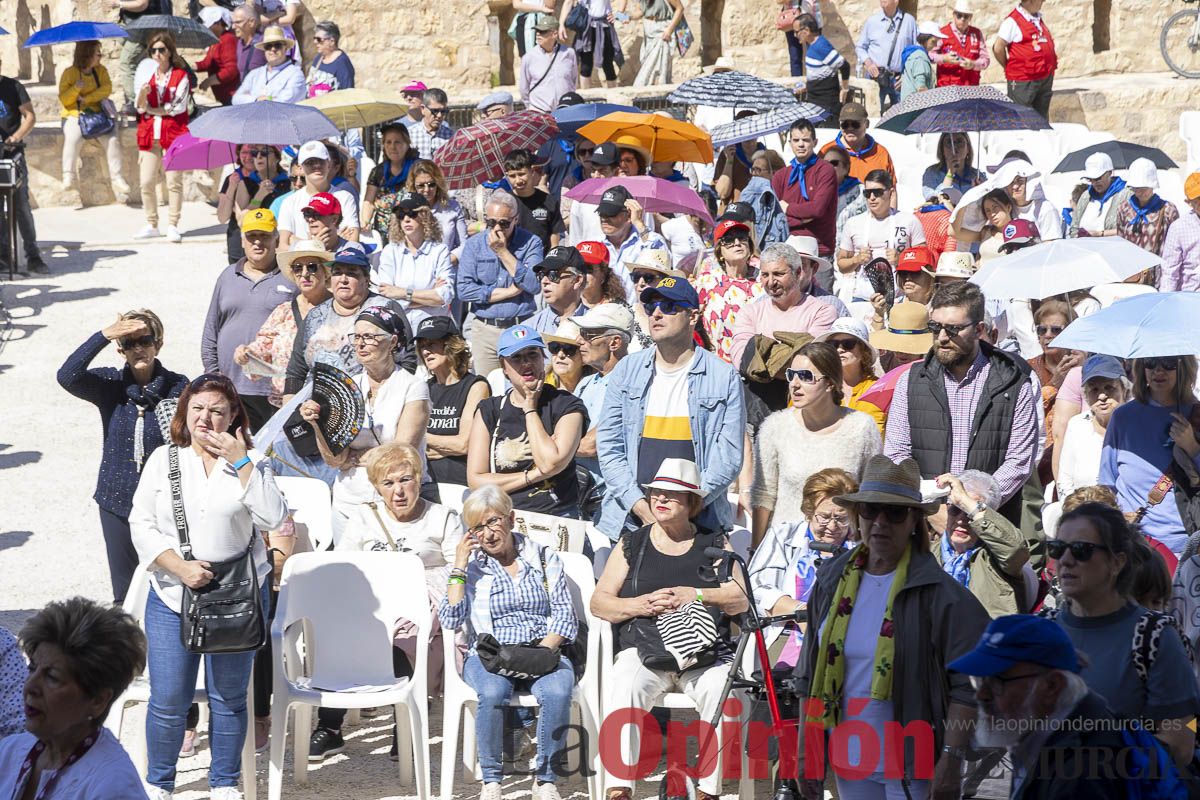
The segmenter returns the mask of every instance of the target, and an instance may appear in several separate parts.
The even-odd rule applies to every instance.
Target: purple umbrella
[[[311,140],[340,137],[341,132],[320,110],[308,106],[266,100],[244,104],[214,108],[196,117],[188,126],[195,137],[234,143],[251,142],[281,146],[298,145]]]
[[[646,211],[664,213],[679,213],[697,216],[710,226],[714,223],[702,199],[685,183],[676,183],[652,176],[637,176],[633,177],[598,178],[587,179],[565,193],[567,197],[573,200],[591,203],[599,203],[601,197],[608,188],[619,185],[627,189],[632,197],[642,205]]]
[[[205,170],[224,166],[236,162],[237,144],[197,138],[188,132],[178,136],[164,154],[164,169],[168,171]]]

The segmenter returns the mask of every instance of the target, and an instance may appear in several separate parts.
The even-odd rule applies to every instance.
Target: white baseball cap
[[[946,35],[941,31],[941,27],[936,22],[928,21],[920,22],[918,29],[918,35],[925,35],[932,36],[939,39],[945,39]]]
[[[1132,189],[1145,188],[1159,188],[1157,169],[1153,162],[1146,158],[1138,158],[1131,163],[1128,170],[1127,186]]]
[[[614,303],[602,303],[592,308],[581,316],[574,318],[575,324],[582,330],[615,330],[628,335],[632,333],[634,322],[633,315],[629,307]]]
[[[1086,179],[1090,180],[1099,178],[1105,174],[1114,170],[1114,166],[1111,157],[1105,153],[1098,152],[1092,154],[1087,157],[1082,175]]]
[[[302,164],[307,160],[314,159],[329,160],[330,156],[328,149],[322,141],[315,140],[304,143],[300,149],[297,156],[297,161]]]
[[[227,28],[232,28],[232,17],[230,11],[224,8],[216,6],[207,6],[200,9],[199,14],[200,20],[206,27],[210,27],[218,22],[223,22]]]

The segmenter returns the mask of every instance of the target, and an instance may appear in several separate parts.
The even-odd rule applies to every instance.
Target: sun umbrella
[[[320,110],[341,130],[367,127],[391,121],[406,114],[408,110],[407,101],[398,95],[361,88],[351,88],[331,92],[301,101],[298,105],[307,106]]]
[[[677,120],[669,116],[642,113],[614,112],[579,128],[578,135],[596,143],[613,142],[623,146],[639,147],[649,152],[652,161],[678,161],[708,163],[714,159],[710,135],[693,124]]]
[[[894,395],[895,388],[915,362],[911,362],[895,368],[886,373],[860,396],[859,401],[871,404],[886,413]]]
[[[929,133],[1014,130],[1050,130],[1051,126],[1046,119],[1029,107],[1008,101],[988,100],[962,100],[924,110],[904,129],[904,133]]]
[[[715,127],[711,132],[713,147],[717,149],[757,138],[761,136],[786,130],[795,122],[802,119],[815,123],[830,115],[827,110],[809,102],[801,102],[779,107],[766,112],[746,117]]]
[[[175,40],[177,47],[186,48],[203,49],[217,43],[218,39],[206,26],[188,17],[163,14],[154,14],[140,17],[127,25],[125,29],[131,39],[145,45],[154,34],[164,31],[169,32]]]
[[[249,142],[282,146],[299,144],[314,139],[337,138],[341,131],[319,110],[306,106],[265,100],[246,104],[215,108],[199,116],[190,123],[190,131],[194,137],[234,143]]]
[[[561,134],[574,138],[578,130],[582,126],[608,114],[616,112],[641,113],[640,109],[632,106],[601,102],[594,102],[559,108],[552,113]]]
[[[1095,153],[1105,153],[1112,159],[1114,169],[1127,169],[1134,160],[1142,158],[1150,159],[1158,169],[1172,169],[1178,166],[1169,156],[1160,149],[1128,142],[1113,140],[1096,144],[1067,154],[1052,171],[1056,173],[1079,171],[1084,170],[1086,158]]]
[[[734,70],[695,77],[683,82],[667,96],[670,101],[678,103],[724,107],[740,107],[766,109],[797,102],[795,96],[786,87],[744,72]]]
[[[1119,282],[1142,271],[1162,265],[1159,257],[1120,236],[1049,240],[989,261],[970,281],[980,287],[986,296],[993,298],[1039,299],[1101,284]]]
[[[946,86],[913,93],[884,113],[875,127],[900,133],[906,133],[909,125],[924,111],[931,108],[965,100],[989,100],[1012,103],[1007,96],[991,86],[981,85],[979,86]]]
[[[1196,322],[1200,317],[1200,293],[1185,291],[1142,294],[1120,300],[1109,306],[1072,322],[1054,341],[1054,347],[1113,355],[1122,358],[1142,358],[1200,354],[1200,340],[1195,333]]]
[[[0,35],[9,35],[9,32],[1,27],[0,28]]]
[[[238,143],[195,138],[190,132],[178,135],[164,155],[164,169],[168,171],[207,170],[233,163],[237,160],[236,153]]]
[[[469,189],[503,176],[502,162],[505,154],[517,149],[527,149],[534,152],[559,131],[551,115],[531,110],[524,110],[496,119],[484,120],[474,125],[460,129],[434,155],[434,162],[441,168],[450,190]]]
[[[27,48],[110,38],[127,38],[128,34],[121,26],[106,22],[73,21],[38,31],[29,37],[23,46]]]
[[[702,199],[685,183],[676,183],[652,176],[636,176],[632,177],[598,178],[585,180],[567,192],[565,197],[582,202],[598,203],[605,190],[617,185],[625,187],[633,198],[641,204],[647,212],[678,213],[698,216],[711,226],[713,221]]]

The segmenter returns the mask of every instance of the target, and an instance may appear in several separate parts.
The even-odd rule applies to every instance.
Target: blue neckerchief
[[[918,51],[925,51],[924,45],[914,44],[905,47],[902,52],[901,61],[902,69],[909,57],[914,53]]]
[[[382,184],[381,188],[385,191],[392,191],[403,186],[408,176],[411,166],[417,159],[413,158],[406,158],[402,163],[402,168],[399,175],[392,175],[390,171],[390,160],[383,161]]]
[[[1135,232],[1140,231],[1140,226],[1148,223],[1148,215],[1157,212],[1165,205],[1165,201],[1157,194],[1153,194],[1145,207],[1139,206],[1136,196],[1131,194],[1128,201],[1135,214],[1132,225]]]
[[[848,175],[847,178],[839,183],[837,190],[839,197],[860,184],[860,180],[858,178]]]
[[[485,188],[493,190],[500,189],[511,192],[511,187],[506,178],[502,178],[496,181],[484,181],[481,185]]]
[[[556,138],[561,150],[569,157],[574,157],[575,147],[573,142],[563,137]]]
[[[793,158],[790,163],[790,170],[787,185],[790,186],[795,183],[799,182],[800,194],[805,201],[809,199],[808,191],[804,180],[804,176],[807,169],[812,167],[818,159],[817,155],[814,152],[805,162],[801,163],[797,158]]]
[[[836,144],[852,156],[861,159],[870,154],[876,143],[870,135],[865,135],[864,138],[868,144],[865,147],[857,151],[846,145],[843,138],[843,134],[839,132],[835,138]]]
[[[751,161],[747,159],[743,152],[741,142],[734,147],[735,157],[749,170],[752,166]],[[765,145],[758,143],[755,148],[754,152],[765,149]]]
[[[687,183],[687,178],[679,170],[673,169],[671,174],[666,177],[665,180],[677,183]]]
[[[950,544],[950,536],[946,532],[941,539],[941,548],[943,567],[944,571],[965,587],[969,587],[970,576],[969,571],[971,557],[977,548],[973,547],[962,553],[957,553]]]
[[[919,210],[922,212],[931,212],[939,210],[947,210],[945,205],[941,203],[934,204],[930,204],[922,206]]]
[[[249,174],[244,176],[246,180],[252,181],[257,183],[261,183],[261,178],[256,170],[249,172]]]
[[[284,172],[280,172],[272,179],[272,183],[278,185],[289,184],[290,180],[289,176]]]
[[[1116,194],[1125,188],[1126,184],[1122,178],[1114,176],[1107,190],[1099,197],[1090,186],[1088,190],[1091,200],[1098,201],[1102,204],[1106,202]]]

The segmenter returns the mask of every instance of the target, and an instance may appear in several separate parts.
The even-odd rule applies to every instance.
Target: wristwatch
[[[987,507],[985,503],[981,501],[977,501],[975,506],[971,511],[971,517],[973,518],[977,517],[981,515],[986,511]]]
[[[942,749],[942,753],[956,759],[963,761],[968,760],[968,751],[966,747],[956,747],[945,745]]]
[[[411,303],[414,293],[413,288],[407,288],[406,296],[406,300]]]

